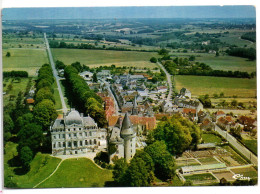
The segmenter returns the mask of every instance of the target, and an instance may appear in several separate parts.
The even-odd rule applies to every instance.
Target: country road
[[[53,69],[53,74],[56,80],[57,84],[60,97],[62,104],[62,110],[64,113],[67,112],[67,109],[63,94],[61,88],[59,80],[62,79],[58,76],[57,69],[56,71],[55,66],[52,55],[49,45],[48,40],[46,36],[46,33],[44,33],[44,40],[46,45],[46,49],[48,53],[50,64],[51,62],[52,71]]]
[[[168,96],[167,97],[167,101],[170,101],[172,97],[172,85],[171,76],[164,67],[161,63],[157,62],[157,66],[158,64],[160,68],[165,72],[167,79],[169,90]]]
[[[245,147],[238,142],[234,137],[225,131],[224,131],[221,129],[216,125],[215,126],[215,130],[224,138],[233,146],[239,151],[255,165],[258,166],[258,163],[257,156],[256,156],[250,151]]]

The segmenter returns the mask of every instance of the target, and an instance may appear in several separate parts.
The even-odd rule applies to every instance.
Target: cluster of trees
[[[57,60],[55,62],[55,67],[57,70],[64,69],[65,68],[65,64],[61,61]]]
[[[241,57],[246,58],[248,58],[250,60],[255,60],[256,58],[256,49],[252,48],[231,48],[227,50],[226,51],[226,52],[228,55]]]
[[[248,32],[244,34],[241,36],[241,39],[250,40],[248,41],[256,42],[256,32]]]
[[[175,155],[180,156],[185,150],[190,149],[196,149],[196,146],[199,142],[201,138],[201,132],[199,127],[190,121],[184,118],[181,115],[177,114],[175,115],[174,115],[170,118],[160,122],[155,130],[150,133],[149,133],[147,142],[148,144],[157,140],[161,141],[165,141],[165,142],[167,146],[167,150],[173,155]]]
[[[199,98],[198,98],[205,108],[211,108],[211,104],[212,106],[211,101],[208,94],[205,95],[199,96]]]
[[[113,170],[113,176],[114,180],[118,186],[150,186],[154,181],[156,177],[164,181],[172,178],[175,174],[175,162],[173,157],[167,150],[166,144],[162,141],[156,141],[149,145],[143,150],[137,150],[136,154],[131,160],[129,164],[123,158],[119,159],[114,162],[115,164]]]
[[[4,79],[6,77],[28,77],[28,72],[26,71],[9,71],[11,72],[4,71],[3,74]]]
[[[105,112],[102,105],[103,102],[101,98],[92,90],[89,87],[82,77],[78,75],[80,66],[79,68],[80,63],[78,62],[73,65],[69,65],[65,67],[64,71],[64,75],[66,79],[66,84],[69,89],[72,93],[71,97],[71,101],[72,101],[74,106],[81,112],[88,114],[97,122],[100,127],[103,127],[107,125],[107,122],[105,116]]]

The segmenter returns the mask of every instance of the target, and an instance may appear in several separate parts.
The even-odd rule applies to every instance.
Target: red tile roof
[[[32,104],[36,101],[34,99],[30,98],[28,99],[27,100],[28,105],[29,104]]]
[[[196,114],[196,109],[187,108],[183,108],[183,113],[187,113],[185,114],[191,113]]]
[[[219,111],[215,114],[218,116],[224,114],[226,114],[222,111]]]
[[[141,125],[146,126],[147,129],[150,130],[154,129],[156,126],[156,118],[154,117],[141,117],[134,115],[130,115],[130,119],[133,125]],[[119,117],[120,116],[110,116],[108,120],[109,127],[110,126],[114,126],[116,124]]]

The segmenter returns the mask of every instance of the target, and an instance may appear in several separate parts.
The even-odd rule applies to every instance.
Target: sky
[[[14,20],[21,19],[19,20],[34,19],[93,19],[116,18],[254,18],[256,15],[255,6],[138,6],[134,6],[132,7],[80,7],[38,8],[4,8],[2,12],[3,20]]]

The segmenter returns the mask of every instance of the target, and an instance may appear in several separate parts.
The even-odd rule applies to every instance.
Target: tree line
[[[227,54],[232,56],[236,56],[240,57],[247,58],[250,60],[255,60],[256,58],[256,49],[252,48],[239,48],[233,47],[235,48],[231,48],[226,51]]]
[[[45,64],[39,69],[38,79],[36,80],[36,84],[35,105],[32,112],[29,109],[28,104],[26,104],[26,100],[24,97],[28,94],[31,83],[27,85],[26,92],[23,96],[23,92],[19,92],[15,104],[10,103],[5,106],[4,110],[4,142],[10,141],[10,140],[18,143],[17,149],[18,155],[12,159],[11,163],[18,166],[22,166],[23,172],[24,174],[30,170],[30,163],[38,151],[47,152],[51,152],[51,139],[50,134],[48,130],[50,125],[57,117],[57,113],[54,107],[54,102],[48,98],[53,99],[52,92],[53,90],[51,86],[54,80],[51,68],[49,64]],[[47,135],[43,136],[43,131],[47,131]]]
[[[256,42],[256,32],[248,32],[244,34],[241,36],[241,39],[250,40],[248,41]]]
[[[4,79],[6,77],[28,77],[28,72],[26,71],[4,71],[3,74]]]
[[[73,95],[71,95],[71,100],[76,108],[78,110],[88,115],[88,114],[97,122],[98,126],[103,127],[107,125],[106,117],[105,116],[105,112],[103,108],[103,102],[101,98],[92,90],[89,87],[82,77],[77,74],[81,71],[79,71],[81,67],[79,62],[77,63],[78,70],[76,67],[75,69],[75,64],[69,65],[65,67],[64,72],[64,76],[66,79],[66,86]]]
[[[94,45],[86,43],[81,43],[76,45],[72,43],[68,44],[64,42],[55,41],[51,40],[49,44],[51,48],[60,48],[77,49],[90,49],[103,50],[107,50],[124,51],[131,51],[148,52],[155,52],[158,50],[147,50],[143,49],[139,50],[135,49],[131,49],[120,47],[106,47],[104,44],[103,47],[94,46]]]

